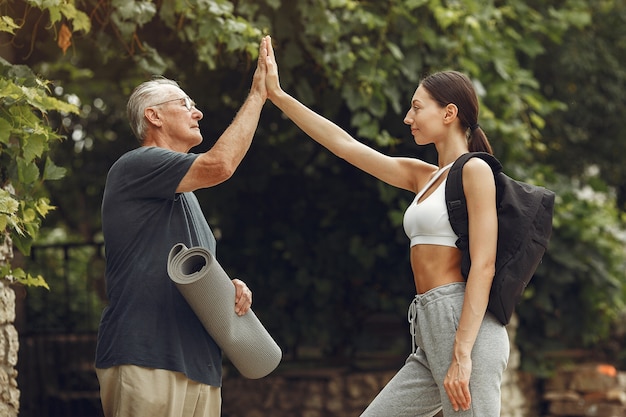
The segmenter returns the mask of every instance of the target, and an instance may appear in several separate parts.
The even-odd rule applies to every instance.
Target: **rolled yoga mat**
[[[169,275],[207,331],[241,374],[246,378],[255,379],[261,378],[272,372],[281,361],[282,351],[251,309],[243,316],[238,316],[235,312],[235,288],[231,280],[212,254],[206,249],[199,247],[188,248],[180,242],[174,246],[169,253],[167,267]]]

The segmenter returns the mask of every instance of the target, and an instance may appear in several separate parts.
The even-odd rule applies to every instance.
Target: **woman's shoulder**
[[[474,157],[467,160],[463,167],[463,179],[481,179],[486,179],[493,176],[493,172],[490,166],[486,161],[481,158]]]
[[[489,193],[495,193],[495,180],[493,171],[489,164],[481,158],[472,158],[467,161],[463,167],[462,176],[463,189],[466,197],[471,198],[472,195],[483,196],[487,195]]]

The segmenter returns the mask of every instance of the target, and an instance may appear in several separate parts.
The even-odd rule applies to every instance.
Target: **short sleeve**
[[[109,172],[108,182],[121,192],[132,190],[133,198],[151,198],[174,199],[176,195],[176,190],[198,155],[178,152],[156,147],[141,147],[122,156],[113,166]]]

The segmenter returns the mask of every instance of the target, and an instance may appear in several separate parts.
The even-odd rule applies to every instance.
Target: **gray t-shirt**
[[[112,166],[108,174],[102,204],[102,226],[105,240],[107,293],[109,305],[103,310],[99,330],[95,364],[98,369],[127,364],[182,372],[190,379],[213,386],[221,386],[222,365],[221,351],[202,325],[167,274],[167,257],[170,250],[176,243],[184,243],[187,247],[202,246],[215,254],[216,242],[212,232],[193,193],[176,193],[176,189],[197,156],[154,147],[141,147],[125,154]]]

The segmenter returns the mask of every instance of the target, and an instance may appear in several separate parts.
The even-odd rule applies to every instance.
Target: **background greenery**
[[[11,133],[0,135],[2,183],[16,186],[10,201],[50,201],[57,209],[49,213],[41,229],[22,239],[9,221],[7,227],[26,252],[34,236],[41,241],[101,241],[99,208],[107,169],[123,152],[136,146],[125,120],[125,102],[133,87],[157,73],[178,80],[206,115],[200,125],[206,142],[195,151],[207,150],[232,119],[248,91],[261,35],[272,34],[285,89],[369,144],[394,155],[409,155],[436,161],[433,147],[416,147],[401,120],[421,76],[442,69],[460,69],[473,78],[481,99],[480,121],[506,171],[514,177],[546,186],[558,193],[551,246],[520,306],[518,340],[525,368],[541,373],[549,369],[554,350],[593,348],[617,365],[626,366],[622,348],[625,336],[620,327],[624,310],[626,177],[623,159],[625,143],[619,135],[626,127],[626,73],[623,67],[626,45],[626,4],[620,0],[392,0],[384,1],[322,0],[48,1],[0,1],[0,30],[5,32],[2,55],[9,61],[0,77],[0,130]],[[382,343],[366,338],[371,320],[384,314],[401,320],[413,294],[406,238],[401,229],[402,212],[413,196],[382,184],[318,147],[269,103],[265,107],[253,146],[233,179],[224,184],[197,193],[209,221],[219,239],[218,256],[231,275],[244,278],[255,292],[255,309],[291,357],[302,356],[304,346],[316,346],[330,362],[351,359],[364,344]],[[40,87],[39,94],[56,100],[47,109],[8,93],[4,86],[20,86],[26,77]],[[32,158],[21,158],[34,123],[42,123],[54,133]],[[36,191],[23,189],[17,163],[40,168]],[[45,160],[68,170],[62,180],[45,181]],[[14,111],[16,105],[30,106],[35,116],[23,121]],[[1,216],[23,219],[22,211],[6,209]],[[11,73],[24,70],[28,75],[18,79]],[[58,293],[52,285],[50,300]],[[56,303],[49,302],[51,317]],[[40,215],[31,220],[41,225]]]

